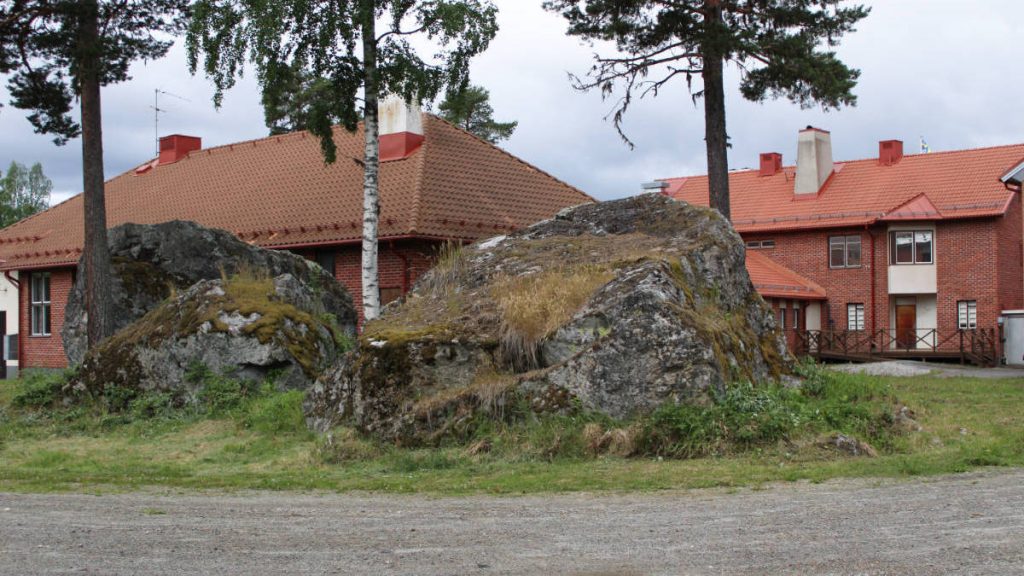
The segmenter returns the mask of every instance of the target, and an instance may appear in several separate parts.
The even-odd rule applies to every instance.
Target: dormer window
[[[933,231],[897,231],[891,233],[890,244],[890,263],[899,265],[910,264],[933,264]]]

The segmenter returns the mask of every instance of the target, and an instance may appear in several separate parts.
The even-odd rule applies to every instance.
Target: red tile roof
[[[826,300],[826,290],[819,285],[774,261],[770,258],[754,250],[747,250],[746,255],[746,267],[754,287],[761,296],[767,298],[782,298],[804,300]]]
[[[759,169],[730,172],[730,206],[734,225],[739,232],[751,232],[864,225],[886,218],[907,219],[893,213],[935,209],[938,213],[928,219],[951,219],[1002,215],[1006,211],[1013,194],[1000,181],[1000,177],[1024,158],[1024,144],[905,156],[894,165],[880,165],[877,158],[836,163],[834,172],[818,194],[807,198],[796,198],[793,191],[795,167],[789,166],[773,176],[759,176]],[[666,193],[675,198],[702,205],[708,205],[708,181],[706,176],[666,179],[668,186]]]
[[[281,248],[351,242],[361,239],[363,131],[352,134],[337,127],[338,161],[325,166],[317,138],[302,132],[194,151],[176,163],[155,166],[147,170],[130,170],[106,182],[108,226],[129,222],[156,223],[178,218],[232,231],[243,239],[264,247]],[[475,239],[488,237],[550,217],[565,207],[594,201],[591,197],[544,172],[434,116],[424,114],[424,144],[408,158],[382,163],[380,179],[381,209],[379,234],[382,239],[408,236]],[[83,246],[82,195],[77,196],[0,231],[0,270],[75,264]]]

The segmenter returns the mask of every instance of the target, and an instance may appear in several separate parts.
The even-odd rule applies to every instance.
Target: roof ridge
[[[933,152],[912,154],[905,154],[902,159],[908,159],[940,156],[945,155],[1003,149],[1007,149],[1019,147],[1024,149],[1024,142],[1019,143],[985,146],[952,150],[946,150]],[[878,156],[844,160],[834,160],[833,164],[848,164],[874,161],[878,161]],[[678,180],[686,178],[693,178],[708,177],[707,172],[699,174],[694,174],[683,176],[676,176],[665,178],[658,178],[655,180],[662,181]],[[758,172],[759,168],[744,168],[729,171],[730,175],[735,174],[740,174],[748,172]],[[796,168],[796,164],[782,165],[783,170]]]
[[[596,201],[596,199],[578,188],[570,184],[546,171],[520,158],[508,151],[460,127],[437,115],[429,112],[423,112],[423,114],[435,119],[480,142],[500,152],[511,159],[532,169],[543,175],[548,177],[588,198],[592,201]]]

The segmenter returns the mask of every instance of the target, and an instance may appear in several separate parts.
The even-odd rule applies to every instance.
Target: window
[[[965,330],[968,329],[974,329],[977,327],[976,304],[976,300],[965,300],[961,301],[958,301],[958,321],[959,329]]]
[[[775,241],[771,239],[767,240],[754,240],[746,242],[746,247],[752,249],[766,249],[775,247]]]
[[[890,264],[933,264],[933,231],[899,231],[891,233],[891,247]]]
[[[847,305],[847,312],[848,330],[856,330],[860,331],[864,330],[865,325],[864,318],[864,305],[861,303],[851,303]]]
[[[795,307],[792,309],[793,319],[793,329],[798,331],[801,330],[800,323],[800,308]]]
[[[31,277],[31,336],[47,336],[51,335],[50,298],[50,273],[33,273]]]
[[[858,234],[854,236],[834,236],[829,238],[829,260],[831,268],[857,268],[861,266],[861,238]]]
[[[779,308],[777,312],[778,322],[778,326],[781,331],[786,329],[786,308]]]
[[[315,253],[315,261],[326,271],[333,276],[335,275],[335,252],[332,250],[317,250]]]

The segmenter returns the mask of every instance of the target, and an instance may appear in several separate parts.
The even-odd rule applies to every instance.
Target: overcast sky
[[[846,64],[861,69],[857,107],[825,113],[819,109],[803,110],[785,100],[756,104],[745,101],[739,95],[735,70],[727,80],[727,117],[732,146],[729,159],[731,168],[755,167],[759,152],[780,151],[788,165],[795,159],[797,130],[809,124],[831,130],[836,160],[874,157],[879,139],[903,139],[907,152],[916,152],[922,135],[934,151],[1024,142],[1024,77],[1018,65],[1024,55],[1024,2],[1014,0],[876,0],[871,15],[837,49]],[[497,0],[501,30],[488,51],[473,62],[472,81],[490,89],[497,120],[519,120],[519,130],[503,146],[514,154],[603,200],[636,194],[643,180],[705,173],[702,109],[694,106],[682,81],[651,99],[635,102],[624,127],[637,146],[633,151],[622,143],[610,121],[603,120],[613,106],[595,93],[578,93],[570,87],[566,72],[586,72],[594,50],[567,36],[562,18],[541,10],[541,0]],[[108,179],[145,161],[154,155],[153,94],[159,88],[184,98],[161,96],[160,134],[179,133],[201,136],[206,147],[266,136],[256,83],[248,78],[227,94],[219,111],[212,108],[210,84],[202,76],[190,77],[180,42],[163,60],[134,66],[132,80],[103,91],[105,166]],[[0,112],[0,168],[14,160],[27,164],[41,162],[55,185],[54,203],[81,190],[81,141],[55,148],[48,136],[34,134],[22,111],[6,106]],[[0,97],[6,105],[8,95],[0,89]]]

